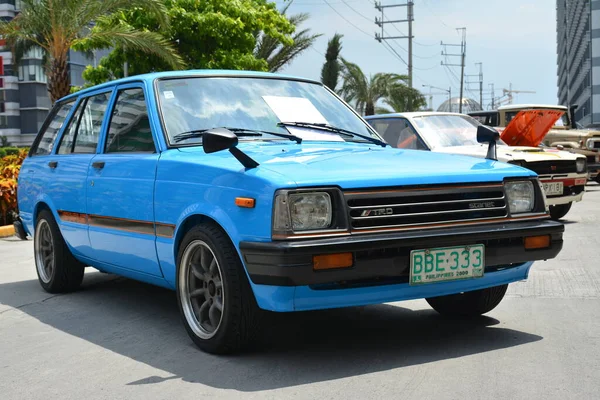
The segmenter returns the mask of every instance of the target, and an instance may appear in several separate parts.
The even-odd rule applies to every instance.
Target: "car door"
[[[74,111],[76,103],[75,99],[56,104],[33,144],[26,163],[24,163],[19,175],[19,188],[18,192],[20,215],[32,235],[35,223],[33,214],[34,208],[38,202],[45,202],[52,208],[60,225],[53,200],[54,197],[60,197],[60,193],[52,194],[47,184],[50,180],[62,175],[63,168],[58,169],[55,152],[56,143],[61,132]],[[80,195],[78,190],[73,190],[73,199]],[[69,205],[62,204],[61,207],[69,207]],[[73,188],[65,188],[66,191]],[[65,239],[73,239],[69,237]]]
[[[46,181],[47,192],[53,203],[58,215],[62,234],[73,249],[76,255],[90,257],[90,243],[88,234],[86,200],[88,168],[96,153],[106,110],[112,94],[112,90],[105,91],[80,98],[76,105],[75,110],[62,133],[59,139],[48,164],[50,169],[50,175]]]
[[[156,253],[153,197],[157,163],[159,156],[151,128],[144,89],[141,84],[118,86],[113,103],[106,131],[99,154],[95,156],[89,168],[87,203],[89,223],[89,235],[95,258],[99,261],[135,271],[157,276],[162,276]]]

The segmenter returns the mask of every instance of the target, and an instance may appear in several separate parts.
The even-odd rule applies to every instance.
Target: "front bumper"
[[[240,242],[240,249],[251,281],[256,285],[287,286],[309,286],[313,289],[331,289],[403,283],[409,282],[410,250],[477,244],[485,244],[485,273],[497,271],[531,261],[555,258],[562,248],[564,227],[561,223],[545,220],[516,221],[426,230],[422,230],[310,240],[271,242]],[[353,265],[349,268],[320,271],[313,271],[313,255],[349,252],[353,253]],[[549,248],[534,250],[525,250],[524,245],[524,237],[550,234],[552,243]]]

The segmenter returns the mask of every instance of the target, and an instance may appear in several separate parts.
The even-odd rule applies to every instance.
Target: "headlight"
[[[328,229],[332,227],[333,214],[332,205],[332,200],[330,194],[326,192],[309,192],[289,193],[285,192],[276,195],[274,207],[273,232],[297,232]]]
[[[531,181],[514,181],[514,182],[505,182],[505,191],[509,205],[509,207],[511,214],[531,212],[533,210],[535,202],[535,194],[533,184]]]
[[[584,158],[580,158],[576,160],[576,170],[578,173],[582,173],[586,171],[586,159]]]

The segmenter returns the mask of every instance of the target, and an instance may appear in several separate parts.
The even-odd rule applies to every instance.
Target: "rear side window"
[[[82,153],[95,153],[101,131],[102,122],[107,108],[111,93],[107,92],[90,97],[82,100],[79,105],[63,135],[58,151],[59,154]]]
[[[95,153],[101,132],[101,128],[105,113],[107,108],[111,93],[109,92],[92,96],[88,98],[82,112],[76,134],[73,153]]]
[[[86,101],[82,101],[73,115],[63,133],[62,138],[57,151],[58,154],[69,154],[73,152],[73,147],[74,143],[75,135],[85,102]]]
[[[51,153],[57,136],[64,123],[66,118],[74,103],[72,100],[71,102],[65,103],[59,106],[55,109],[56,111],[50,122],[46,127],[45,131],[41,134],[41,138],[38,143],[33,155],[46,155]]]
[[[148,115],[143,89],[141,88],[131,88],[122,90],[118,92],[117,98],[111,118],[106,144],[106,153],[134,152],[154,152],[155,148]]]

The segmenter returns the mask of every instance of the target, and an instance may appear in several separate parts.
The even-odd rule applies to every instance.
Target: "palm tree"
[[[321,82],[332,90],[336,90],[337,85],[340,72],[340,63],[339,59],[342,47],[341,42],[342,35],[336,33],[328,42],[327,50],[325,55],[326,61],[322,67],[321,76]]]
[[[410,112],[419,110],[427,104],[424,96],[416,89],[410,87],[402,83],[389,87],[388,94],[384,101],[384,102],[391,107],[393,112]],[[392,112],[384,108],[378,109],[378,113]]]
[[[255,57],[266,60],[268,64],[268,70],[271,72],[276,72],[280,70],[289,63],[301,53],[312,46],[318,37],[323,36],[320,34],[311,34],[309,29],[304,29],[295,33],[292,38],[294,42],[290,45],[285,45],[281,44],[280,40],[272,37],[261,31],[257,37],[257,44],[254,53]],[[299,13],[288,17],[289,22],[296,27],[300,26],[303,23],[311,16],[307,13]],[[294,0],[291,0],[280,12],[285,15]]]
[[[367,78],[359,66],[342,58],[342,71],[343,83],[339,93],[348,103],[354,103],[356,110],[364,115],[374,115],[378,101],[386,99],[389,95],[392,88],[407,80],[408,76],[390,73],[377,73]]]
[[[8,23],[0,22],[0,34],[14,50],[18,63],[18,57],[31,48],[38,47],[43,50],[48,80],[48,89],[52,102],[70,93],[70,80],[68,64],[68,53],[71,48],[90,50],[123,46],[159,56],[176,69],[183,67],[184,63],[171,44],[158,33],[136,30],[128,25],[114,23],[111,17],[115,13],[130,7],[141,7],[159,18],[163,27],[168,25],[165,4],[160,0],[22,0],[21,13]]]

